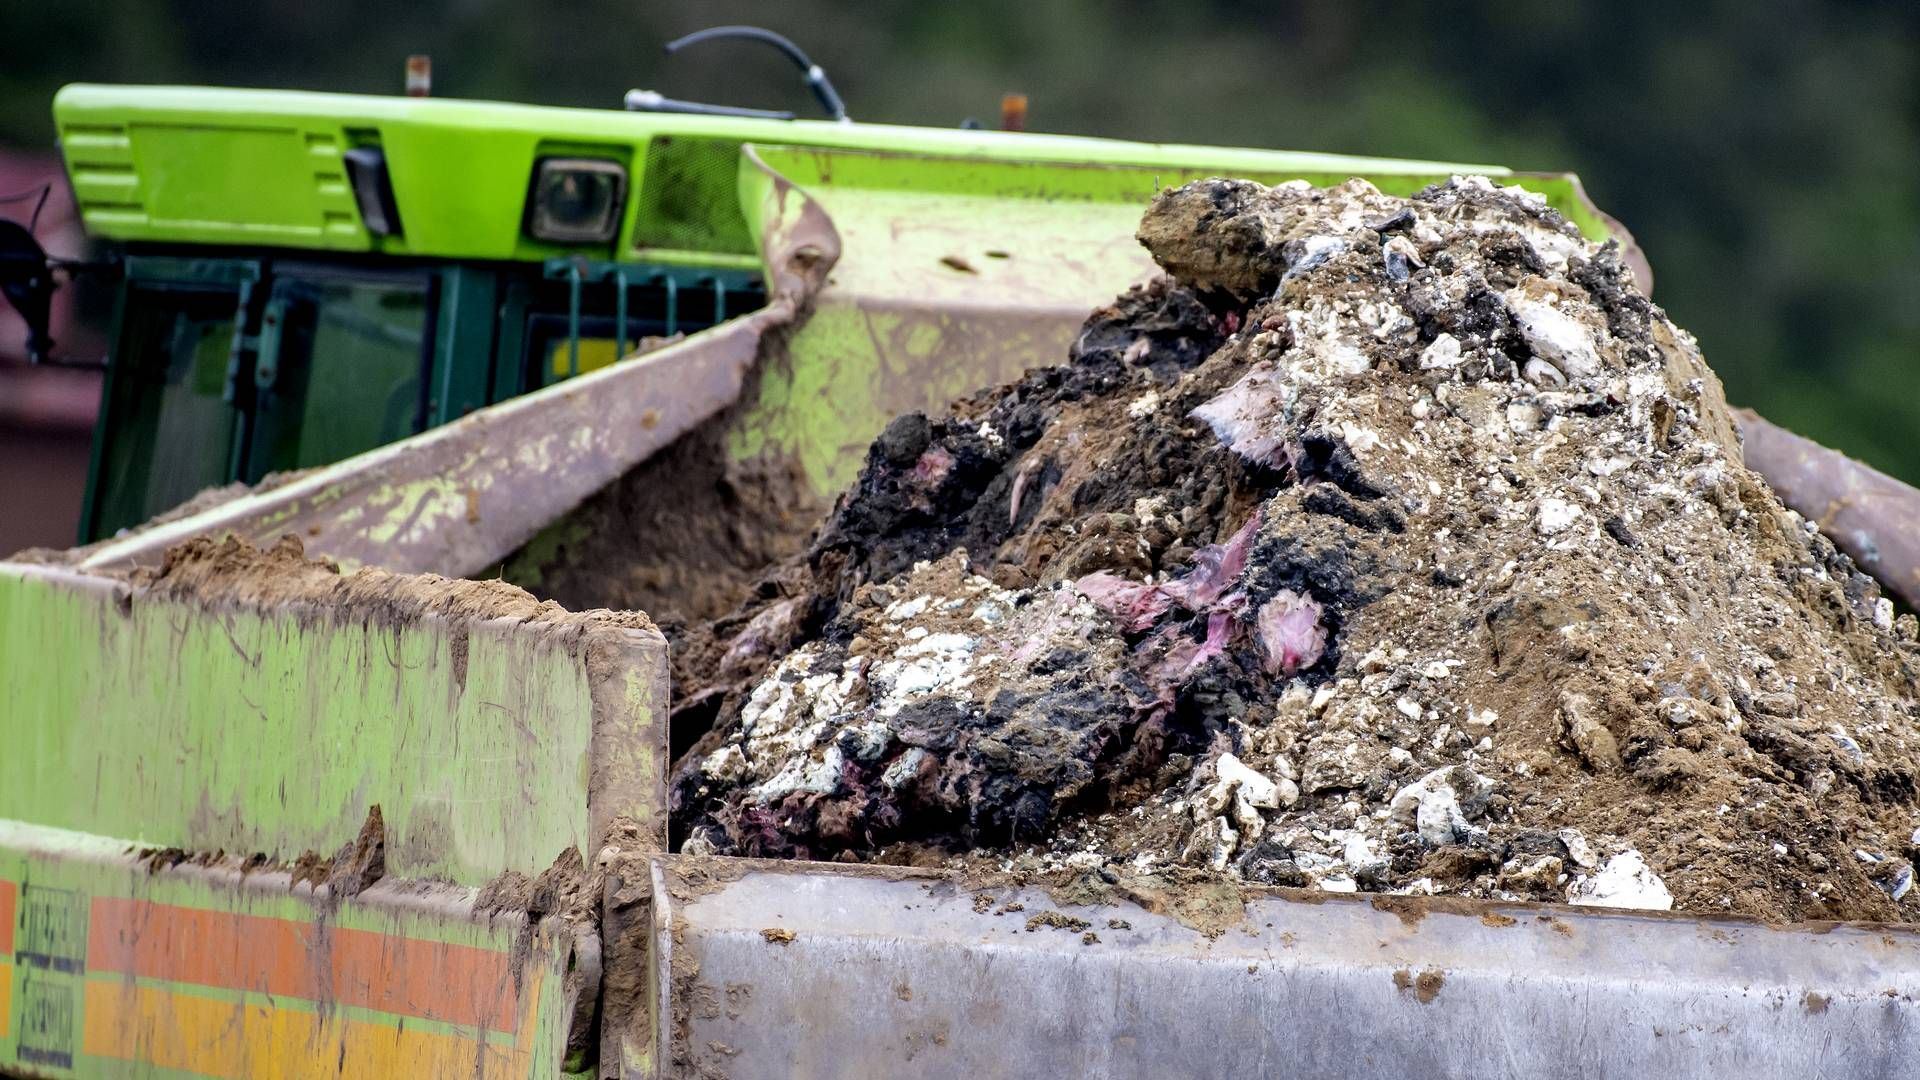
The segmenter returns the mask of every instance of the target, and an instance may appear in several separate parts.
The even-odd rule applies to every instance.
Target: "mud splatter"
[[[1416,974],[1406,969],[1400,969],[1393,972],[1392,978],[1396,988],[1403,993],[1410,993],[1416,1002],[1422,1005],[1430,1004],[1438,997],[1445,980],[1444,973],[1437,969],[1427,969]]]

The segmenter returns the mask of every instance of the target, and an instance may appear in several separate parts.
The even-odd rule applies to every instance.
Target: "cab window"
[[[420,431],[425,425],[429,332],[430,285],[426,276],[354,277],[282,272],[276,275],[263,316],[263,351],[277,344],[265,375],[258,379],[253,436],[244,479],[256,481],[269,472],[329,464]]]
[[[125,295],[117,353],[104,419],[92,537],[105,536],[176,506],[204,488],[230,481],[239,415],[223,398],[238,299],[238,289],[132,285]]]

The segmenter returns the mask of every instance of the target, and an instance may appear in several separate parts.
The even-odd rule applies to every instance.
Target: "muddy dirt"
[[[730,417],[723,414],[683,437],[594,496],[505,563],[505,578],[574,610],[597,607],[645,611],[660,624],[673,627],[723,616],[742,602],[765,569],[803,551],[825,507],[811,491],[797,463],[768,459],[733,461],[724,444]]]
[[[381,807],[376,804],[369,808],[368,815],[355,838],[347,843],[329,860],[322,860],[313,852],[302,853],[293,880],[296,885],[304,879],[316,887],[325,884],[335,898],[352,898],[385,877],[386,835]]]
[[[1915,622],[1743,465],[1731,414],[1692,340],[1637,291],[1614,248],[1591,245],[1534,196],[1466,178],[1399,200],[1357,181],[1329,190],[1211,180],[1162,193],[1140,233],[1169,276],[1095,313],[1063,364],[887,429],[808,551],[773,569],[741,608],[685,632],[675,742],[692,742],[674,774],[675,845],[683,851],[943,865],[978,872],[1166,874],[1337,891],[1425,893],[1742,913],[1770,920],[1920,918],[1911,862],[1920,855]]]
[[[481,888],[475,896],[474,909],[477,914],[490,916],[509,912],[525,914],[532,922],[549,915],[557,915],[579,924],[590,925],[596,923],[601,879],[597,873],[590,874],[577,848],[563,848],[550,866],[534,877],[510,870],[501,873]]]
[[[167,550],[159,568],[134,568],[123,575],[136,589],[156,595],[190,599],[210,606],[225,603],[256,609],[293,610],[308,607],[340,615],[357,614],[378,622],[404,622],[429,614],[451,617],[507,618],[550,623],[563,631],[603,625],[652,630],[654,623],[643,612],[598,610],[570,612],[556,602],[540,599],[502,580],[468,581],[427,574],[397,574],[375,568],[362,568],[346,574],[331,560],[307,558],[300,540],[290,533],[268,548],[256,548],[236,538],[195,537]]]
[[[679,688],[712,680],[696,673],[712,669],[713,620],[724,621],[747,600],[779,595],[781,587],[765,578],[807,548],[825,508],[796,462],[773,458],[734,460],[725,443],[734,418],[730,410],[714,417],[600,491],[504,561],[499,577],[573,610],[603,607],[646,612],[669,638],[676,710],[687,708]],[[707,698],[692,702],[693,713],[710,721]]]

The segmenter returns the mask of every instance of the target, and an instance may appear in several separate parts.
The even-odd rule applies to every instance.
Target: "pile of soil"
[[[1744,466],[1729,410],[1693,342],[1637,291],[1614,246],[1592,246],[1536,196],[1465,177],[1400,200],[1357,180],[1329,190],[1210,179],[1161,194],[1139,233],[1168,276],[1093,314],[1063,365],[888,428],[807,553],[782,565],[737,612],[689,630],[677,693],[682,731],[712,726],[680,760],[674,777],[675,843],[685,852],[916,862],[999,869],[1109,868],[1348,891],[1414,892],[1747,913],[1769,920],[1916,918],[1916,624]]]

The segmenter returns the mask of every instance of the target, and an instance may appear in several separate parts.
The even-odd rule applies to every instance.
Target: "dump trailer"
[[[1216,173],[1324,184],[1358,175],[1402,193],[1465,170],[1531,186],[1596,239],[1610,234],[1573,179],[1482,167],[734,117],[612,113],[450,101],[162,88],[68,87],[55,105],[69,167],[88,228],[124,243],[117,326],[83,547],[0,562],[0,1071],[23,1075],[935,1076],[1312,1074],[1338,1076],[1911,1075],[1920,1044],[1920,933],[1884,925],[1767,926],[1749,921],[1542,905],[1217,886],[1170,892],[1117,878],[1096,894],[974,881],[944,871],[682,855],[668,849],[666,778],[674,739],[667,635],[642,613],[564,610],[490,577],[532,565],[577,505],[700,425],[719,425],[728,455],[790,459],[822,500],[847,482],[884,422],[1059,359],[1087,311],[1153,270],[1131,233],[1158,187]],[[613,223],[541,211],[543,191],[602,192]],[[245,481],[146,524],[194,489]]]

